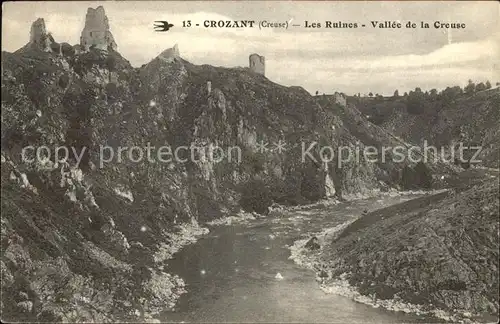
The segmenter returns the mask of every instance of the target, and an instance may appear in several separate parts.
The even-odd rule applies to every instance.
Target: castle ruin
[[[82,31],[80,39],[80,43],[82,50],[86,51],[93,46],[102,50],[117,50],[117,45],[110,31],[108,19],[102,6],[100,6],[95,9],[89,7],[86,16],[84,29]]]
[[[27,46],[29,48],[38,49],[47,52],[51,52],[51,39],[50,35],[46,32],[46,26],[43,18],[39,18],[34,22],[33,22],[31,27],[30,34],[30,40]]]
[[[265,75],[265,57],[254,53],[249,56],[249,66],[250,70],[256,73],[260,74]]]

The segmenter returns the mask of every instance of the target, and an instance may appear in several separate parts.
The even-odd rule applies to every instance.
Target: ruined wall
[[[102,6],[100,6],[95,9],[89,7],[86,16],[85,25],[80,38],[80,44],[83,50],[88,50],[92,45],[102,50],[117,50],[117,45],[110,31],[108,19]]]
[[[251,54],[249,57],[249,67],[251,71],[264,75],[265,75],[265,57],[257,54]]]

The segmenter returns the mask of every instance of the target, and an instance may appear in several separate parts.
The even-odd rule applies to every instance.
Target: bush
[[[70,79],[68,75],[67,74],[63,74],[59,79],[58,84],[60,88],[65,89],[69,84]]]
[[[256,212],[264,215],[268,214],[268,207],[270,207],[272,203],[271,195],[270,191],[262,180],[251,180],[244,185],[242,192],[242,196],[240,200],[240,205],[244,211],[249,212]]]
[[[432,185],[432,175],[430,170],[424,163],[420,161],[415,167],[416,183],[419,188],[430,189]]]
[[[488,89],[486,85],[482,82],[478,84],[477,83],[475,90],[477,91],[475,92],[483,91]]]
[[[405,166],[402,173],[401,182],[403,189],[407,190],[418,189],[430,189],[432,186],[432,175],[430,169],[422,162],[418,162],[414,169],[409,166]]]
[[[416,88],[415,91],[410,91],[407,98],[407,110],[409,114],[411,114],[418,115],[423,113],[424,111],[424,106],[425,96],[423,92],[422,92],[420,88]]]
[[[110,54],[109,54],[106,59],[105,61],[105,65],[108,70],[112,72],[117,70],[116,69],[117,61],[115,57]]]
[[[310,201],[316,201],[324,197],[326,193],[325,190],[324,178],[324,174],[315,167],[310,165],[302,170],[302,180],[300,186],[300,190],[301,196]]]
[[[105,87],[106,94],[110,97],[114,99],[117,97],[118,97],[119,94],[117,85],[113,83],[107,83]]]
[[[266,159],[264,154],[258,152],[254,152],[250,149],[245,149],[242,153],[242,171],[248,173],[252,174],[256,174],[261,172],[265,170]]]
[[[464,92],[469,95],[474,94],[475,90],[476,92],[476,87],[475,83],[471,80],[469,80],[467,85],[464,89]]]
[[[401,183],[402,186],[404,190],[407,190],[414,189],[415,175],[415,173],[413,169],[409,166],[405,166],[402,172]]]

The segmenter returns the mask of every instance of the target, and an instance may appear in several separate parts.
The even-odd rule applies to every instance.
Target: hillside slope
[[[418,103],[418,113],[409,111],[409,102],[407,97],[379,98],[350,98],[350,102],[356,105],[363,114],[367,116],[374,123],[406,141],[420,145],[426,139],[430,145],[441,147],[452,147],[462,142],[464,146],[481,146],[482,150],[477,159],[482,161],[481,165],[498,168],[500,157],[499,145],[500,139],[500,88],[494,88],[471,94],[458,94],[450,98],[443,94],[428,96]],[[465,152],[465,158],[471,158],[472,152]]]

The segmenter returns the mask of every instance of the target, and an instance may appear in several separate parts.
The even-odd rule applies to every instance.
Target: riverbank
[[[322,288],[325,292],[344,295],[364,303],[389,309],[422,314],[430,314],[445,320],[458,321],[494,321],[498,313],[498,179],[491,179],[480,185],[455,193],[442,193],[424,197],[370,213],[358,219],[351,219],[337,227],[316,235],[315,245],[308,239],[299,240],[291,247],[292,257],[297,263],[315,270]]]
[[[165,265],[169,273],[176,274],[183,278],[186,283],[187,293],[183,294],[177,304],[174,311],[165,312],[161,318],[165,322],[257,322],[324,323],[328,322],[343,323],[427,323],[427,317],[410,314],[392,312],[358,303],[349,298],[331,294],[325,294],[319,289],[313,272],[297,265],[289,259],[289,245],[306,234],[334,226],[359,215],[365,210],[374,210],[416,197],[386,197],[382,199],[375,198],[343,203],[325,208],[321,207],[283,213],[264,217],[258,216],[253,220],[248,219],[242,222],[233,221],[230,226],[218,226],[210,227],[210,233],[201,237],[199,241],[183,248]]]
[[[268,216],[284,215],[284,213],[298,211],[302,211],[314,209],[328,208],[346,202],[351,202],[370,199],[373,198],[380,198],[380,199],[397,197],[412,196],[432,195],[448,191],[445,189],[439,189],[427,191],[423,190],[399,191],[392,189],[388,191],[373,190],[357,194],[345,195],[342,200],[335,198],[326,198],[313,203],[301,205],[287,206],[275,204],[268,208]],[[206,223],[209,226],[226,226],[238,224],[248,224],[252,221],[262,218],[266,218],[267,216],[252,212],[252,213],[240,211],[234,215],[225,216]]]

